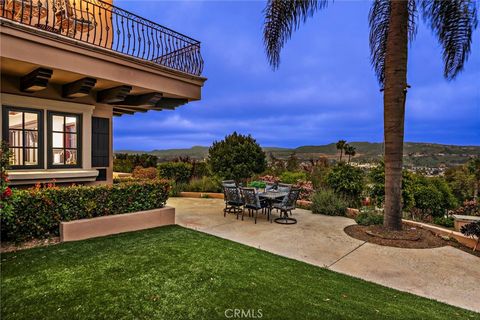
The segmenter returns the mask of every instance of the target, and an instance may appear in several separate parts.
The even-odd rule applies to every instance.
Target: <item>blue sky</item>
[[[208,145],[234,131],[251,134],[264,146],[289,147],[324,144],[339,140],[381,142],[383,138],[383,112],[382,97],[369,61],[368,32],[368,15],[370,1],[337,1],[311,19],[295,34],[282,52],[280,69],[274,72],[267,63],[262,41],[262,30],[264,1],[116,1],[116,5],[202,41],[202,54],[205,61],[204,76],[208,78],[203,89],[203,100],[185,105],[173,111],[138,113],[132,116],[125,115],[114,120],[114,150],[126,149],[145,150],[190,147],[196,145]],[[480,29],[475,32],[472,53],[464,71],[452,82],[444,80],[440,46],[429,29],[420,21],[417,38],[409,50],[408,82],[412,87],[407,95],[405,141],[474,145],[480,145]]]

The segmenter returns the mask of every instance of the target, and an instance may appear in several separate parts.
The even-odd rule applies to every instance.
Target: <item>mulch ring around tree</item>
[[[464,246],[453,239],[445,238],[436,235],[431,231],[417,227],[414,227],[403,224],[403,231],[391,231],[384,229],[382,225],[372,225],[370,226],[354,225],[347,226],[344,230],[348,235],[354,238],[379,245],[394,247],[418,249],[435,248],[446,246],[452,246],[466,252],[474,255],[480,257],[480,251],[474,251],[470,248]]]

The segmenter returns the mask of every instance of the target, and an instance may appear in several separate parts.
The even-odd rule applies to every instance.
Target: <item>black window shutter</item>
[[[109,119],[107,118],[92,117],[92,167],[109,167]]]

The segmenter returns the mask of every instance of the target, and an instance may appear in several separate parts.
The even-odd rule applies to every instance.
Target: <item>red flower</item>
[[[10,187],[7,187],[3,193],[3,195],[2,193],[3,198],[7,198],[11,196],[12,195],[12,191]]]

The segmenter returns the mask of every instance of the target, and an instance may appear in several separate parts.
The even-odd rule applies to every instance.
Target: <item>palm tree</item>
[[[349,144],[346,144],[344,148],[345,150],[345,155],[348,155],[348,163],[350,163],[352,156],[353,158],[356,154],[356,148],[353,146]]]
[[[340,157],[339,161],[341,162],[342,161],[342,157],[344,149],[347,143],[347,141],[345,140],[339,140],[336,144],[336,149],[339,150],[340,150]]]
[[[405,0],[395,1],[385,0],[375,0],[369,13],[371,62],[384,95],[384,108],[385,212],[384,226],[389,229],[401,230],[402,205],[401,201],[403,156],[404,124],[406,94],[409,87],[407,83],[407,70],[408,44],[415,36],[419,5],[424,20],[436,35],[442,47],[444,64],[444,77],[450,80],[456,77],[463,68],[470,52],[473,30],[477,27],[476,0]],[[312,15],[327,6],[329,0],[269,0],[265,9],[264,40],[267,56],[271,65],[275,69],[279,67],[281,50],[296,29]]]

